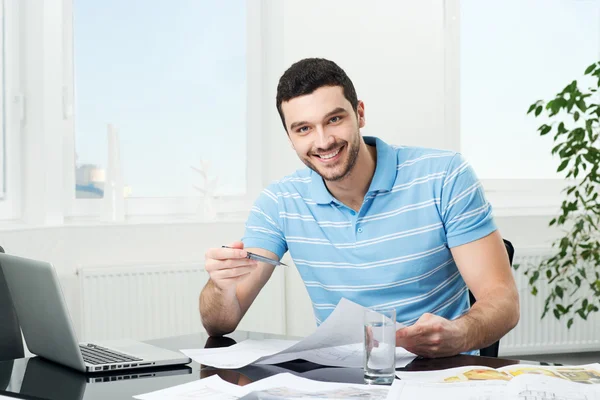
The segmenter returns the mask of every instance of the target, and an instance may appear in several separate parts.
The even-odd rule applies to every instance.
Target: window
[[[6,115],[6,106],[5,108],[7,94],[6,93],[6,79],[4,62],[5,64],[5,47],[4,42],[5,38],[4,7],[4,1],[0,0],[0,199],[4,199],[5,195],[5,175],[6,171],[5,158],[5,143],[6,129],[5,125]]]
[[[178,198],[200,195],[194,186],[205,187],[202,175],[192,167],[207,170],[210,182],[215,182],[214,195],[237,196],[246,194],[247,137],[246,108],[247,41],[246,0],[219,2],[209,0],[163,1],[156,2],[111,0],[100,2],[73,0],[73,31],[72,37],[74,97],[75,178],[77,198],[102,198],[107,169],[107,131],[114,128],[118,133],[121,164],[126,196],[134,198]]]
[[[555,179],[561,177],[556,174],[557,163],[549,153],[553,146],[550,138],[540,138],[536,131],[541,122],[526,113],[529,105],[539,99],[548,100],[574,79],[582,79],[585,68],[600,58],[600,0],[563,0],[484,2],[473,0],[461,0],[460,14],[461,148],[482,179]]]
[[[19,217],[21,208],[20,202],[21,196],[20,161],[18,157],[20,153],[20,129],[24,115],[23,98],[20,86],[18,40],[18,11],[21,3],[9,0],[0,0],[0,219],[15,219]]]
[[[553,143],[550,137],[541,138],[536,130],[543,121],[526,114],[530,104],[539,99],[549,100],[575,78],[581,82],[585,68],[600,58],[600,0],[554,0],[487,2],[472,0],[460,0],[460,149],[475,168],[487,191],[539,191],[545,188],[555,193],[561,190],[563,175],[556,173],[558,162],[550,153]]]

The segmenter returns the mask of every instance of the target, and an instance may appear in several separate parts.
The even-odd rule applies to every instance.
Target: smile
[[[325,163],[329,163],[334,161],[338,159],[340,155],[341,151],[344,147],[344,146],[341,147],[329,153],[315,155],[321,162]]]

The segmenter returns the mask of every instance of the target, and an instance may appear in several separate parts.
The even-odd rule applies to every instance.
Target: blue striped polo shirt
[[[491,207],[473,170],[460,154],[450,151],[408,146],[390,146],[378,138],[363,137],[367,144],[376,146],[377,160],[375,173],[360,210],[356,212],[339,201],[330,194],[320,176],[309,168],[302,169],[268,186],[257,199],[248,218],[243,239],[245,247],[266,249],[282,257],[288,249],[308,291],[318,325],[325,320],[343,297],[366,307],[394,307],[397,312],[397,321],[410,326],[424,313],[429,312],[451,320],[463,315],[470,307],[467,288],[453,259],[450,248],[480,239],[496,230]]]

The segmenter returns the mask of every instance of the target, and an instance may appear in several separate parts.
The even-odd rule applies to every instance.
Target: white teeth
[[[339,149],[332,153],[331,153],[327,155],[321,155],[319,156],[323,159],[329,159],[334,157],[339,153],[340,149]]]

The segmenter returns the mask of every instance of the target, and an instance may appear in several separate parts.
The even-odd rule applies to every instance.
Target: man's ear
[[[364,102],[359,100],[356,112],[357,113],[359,129],[364,127],[366,122],[365,117],[365,109]]]

